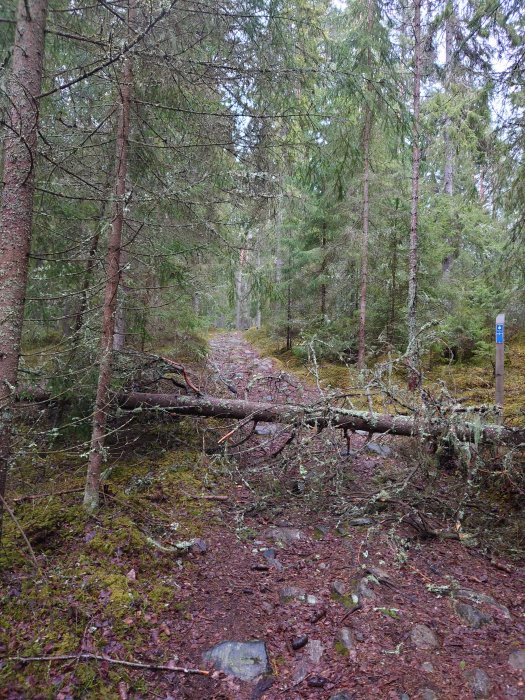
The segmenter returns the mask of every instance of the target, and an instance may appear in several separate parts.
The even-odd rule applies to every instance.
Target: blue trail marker
[[[496,405],[500,407],[501,411],[501,417],[503,414],[504,392],[504,340],[505,318],[505,314],[499,314],[496,319],[496,331],[495,335],[496,345],[496,365],[495,369],[496,391]]]

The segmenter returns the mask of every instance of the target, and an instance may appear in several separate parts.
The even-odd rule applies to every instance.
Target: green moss
[[[349,651],[346,647],[340,640],[336,640],[334,644],[334,647],[336,652],[344,657],[346,657],[349,655]]]

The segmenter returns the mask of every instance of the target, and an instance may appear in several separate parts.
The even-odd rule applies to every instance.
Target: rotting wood
[[[383,414],[352,410],[334,406],[308,406],[265,403],[233,399],[224,399],[211,396],[181,396],[173,394],[162,394],[133,392],[118,395],[117,400],[121,408],[127,410],[142,409],[166,409],[172,414],[243,420],[249,418],[254,421],[310,426],[319,429],[330,427],[353,430],[362,430],[370,433],[389,434],[401,436],[417,436],[434,440],[452,434],[457,441],[465,442],[506,445],[514,447],[525,445],[525,428],[514,428],[487,424],[483,425],[466,421],[458,422],[442,420],[425,421],[421,418],[411,416]]]

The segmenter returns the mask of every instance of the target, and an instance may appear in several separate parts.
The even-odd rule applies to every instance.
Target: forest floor
[[[12,522],[6,528],[1,574],[0,698],[76,698],[234,700],[314,700],[525,698],[525,562],[488,543],[477,519],[463,521],[452,505],[474,498],[454,471],[439,471],[424,447],[411,440],[353,435],[349,456],[341,432],[300,430],[290,443],[290,429],[263,424],[242,426],[217,448],[217,439],[237,426],[220,422],[165,417],[151,433],[146,418],[138,418],[125,442],[115,442],[106,478],[106,504],[97,518],[85,518],[74,493],[55,498],[28,498],[27,473],[22,469],[13,485],[12,506],[32,545],[38,570],[24,552],[24,543]],[[320,389],[261,355],[239,333],[212,336],[207,368],[196,368],[203,389],[228,396],[281,403],[310,403],[320,400]],[[82,462],[72,457],[46,462],[39,494],[81,487]],[[222,647],[218,651],[240,652],[238,660],[230,656],[236,674],[214,670],[202,655],[220,643],[260,641],[251,647]],[[177,671],[129,668],[106,661],[82,659],[81,653],[150,664],[208,669],[211,675],[185,675]],[[496,534],[499,525],[506,541],[513,531],[504,502],[483,503]],[[19,662],[12,657],[72,655],[66,660]]]

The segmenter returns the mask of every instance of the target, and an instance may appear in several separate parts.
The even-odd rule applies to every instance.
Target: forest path
[[[185,573],[179,597],[185,611],[184,619],[173,622],[171,642],[189,665],[202,665],[202,654],[219,643],[258,640],[265,644],[273,677],[247,682],[231,676],[175,678],[182,698],[246,700],[253,698],[341,700],[399,699],[452,700],[458,698],[525,698],[523,669],[525,665],[524,569],[490,560],[455,540],[419,540],[385,518],[342,522],[298,497],[281,499],[276,507],[259,495],[252,474],[265,471],[268,482],[294,480],[286,469],[274,472],[274,449],[286,441],[288,433],[274,433],[275,427],[261,425],[261,434],[253,435],[237,449],[239,469],[232,471],[229,501],[218,505],[220,524],[210,525],[205,534],[206,552],[191,559],[193,564]],[[269,358],[263,358],[237,333],[216,335],[211,341],[210,366],[219,374],[225,391],[238,397],[283,402],[315,401],[320,392],[281,370]],[[382,458],[360,455],[345,462],[360,480],[382,468]],[[241,675],[259,662],[241,646],[237,669]],[[347,459],[334,442],[332,457]],[[321,446],[310,442],[307,451],[319,452]],[[285,451],[296,452],[292,443]],[[232,651],[223,645],[218,652]]]

